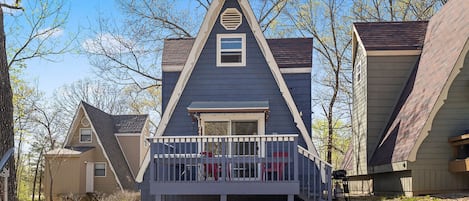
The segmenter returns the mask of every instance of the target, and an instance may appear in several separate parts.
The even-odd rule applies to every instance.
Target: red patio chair
[[[262,177],[263,181],[268,179],[267,177],[270,172],[270,174],[273,181],[273,177],[274,175],[278,175],[277,179],[278,181],[283,180],[284,172],[285,167],[288,161],[282,158],[288,158],[288,152],[273,152],[273,161],[265,163],[262,166]]]
[[[215,181],[218,181],[218,174],[219,170],[218,165],[217,163],[204,163],[204,179],[206,180],[208,175],[212,175],[214,177]],[[211,152],[201,152],[201,155],[206,157],[209,158],[213,157],[213,153]],[[210,161],[209,159],[208,161]]]

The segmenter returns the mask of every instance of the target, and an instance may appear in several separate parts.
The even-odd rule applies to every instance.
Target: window
[[[202,124],[202,135],[209,136],[246,135],[264,135],[265,123],[265,117],[264,113],[219,113],[215,114],[211,113],[201,114]],[[242,142],[230,142],[226,150],[228,155],[245,155],[249,156],[264,155],[264,151],[260,150],[259,147],[265,147],[265,145],[252,141],[246,141]],[[232,178],[235,179],[256,179],[260,176],[259,171],[260,166],[258,164],[246,161],[245,163],[235,163],[233,167]],[[201,149],[207,152],[213,153],[215,155],[222,154],[222,143],[215,141],[213,142],[205,142],[201,145]]]
[[[97,177],[105,177],[106,175],[106,163],[95,163],[94,168],[94,176]]]
[[[245,66],[246,62],[245,34],[217,34],[217,66]]]
[[[360,59],[357,63],[356,67],[357,71],[356,69],[357,73],[357,81],[358,83],[361,79],[361,74],[362,62]]]
[[[92,133],[91,129],[87,128],[84,128],[80,129],[80,143],[91,143],[92,141],[92,135],[91,135]]]

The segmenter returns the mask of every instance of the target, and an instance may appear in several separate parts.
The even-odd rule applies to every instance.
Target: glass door
[[[229,128],[230,122],[228,121],[207,121],[209,122],[205,122],[204,129],[204,135],[207,136],[225,136],[229,135]],[[203,151],[207,153],[207,154],[216,155],[221,155],[222,153],[223,148],[224,144],[222,144],[222,142],[220,138],[216,138],[212,140],[207,140],[204,144]],[[225,150],[228,150],[228,147],[225,147]]]
[[[246,139],[240,138],[240,142],[233,142],[231,146],[231,154],[239,159],[238,163],[234,163],[232,168],[233,170],[233,177],[237,179],[254,179],[258,177],[259,168],[257,163],[253,163],[251,159],[259,154],[258,145],[256,141],[250,141],[247,137]],[[231,134],[239,136],[258,135],[258,123],[255,119],[250,121],[231,121]]]
[[[226,171],[226,177],[232,180],[257,180],[261,179],[260,175],[261,169],[260,161],[264,153],[262,149],[266,146],[257,138],[249,138],[246,136],[261,135],[265,135],[265,117],[264,113],[202,113],[200,117],[201,121],[201,135],[215,137],[213,138],[203,138],[204,142],[200,143],[200,147],[201,152],[211,153],[215,161],[219,161],[217,172]],[[235,136],[238,138],[225,138],[223,140],[216,136]],[[226,167],[221,167],[221,165],[226,165]]]

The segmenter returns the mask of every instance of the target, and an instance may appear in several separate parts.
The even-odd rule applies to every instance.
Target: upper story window
[[[91,143],[92,141],[92,130],[89,128],[81,128],[80,131],[80,143]]]
[[[217,34],[217,66],[246,66],[246,47],[245,34]]]

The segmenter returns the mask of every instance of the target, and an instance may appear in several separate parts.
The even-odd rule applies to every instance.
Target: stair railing
[[[298,168],[299,172],[300,190],[300,197],[307,201],[313,200],[317,201],[321,200],[325,200],[332,201],[332,179],[331,175],[332,171],[332,165],[319,158],[318,156],[312,153],[300,146],[298,146],[299,160]]]

